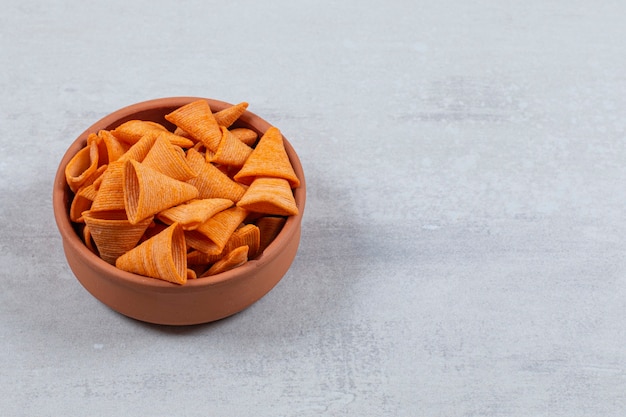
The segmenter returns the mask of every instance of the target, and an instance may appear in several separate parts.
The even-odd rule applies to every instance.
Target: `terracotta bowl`
[[[244,310],[268,293],[282,278],[290,267],[298,249],[301,233],[301,223],[306,197],[306,187],[302,166],[296,153],[288,141],[284,139],[285,147],[295,171],[301,181],[301,186],[295,190],[295,198],[300,215],[289,217],[280,233],[261,255],[236,269],[214,276],[212,280],[198,279],[189,281],[182,286],[122,271],[104,261],[87,249],[68,218],[72,194],[65,182],[64,169],[71,158],[85,145],[88,134],[103,129],[112,129],[126,121],[133,119],[140,119],[158,122],[173,128],[164,118],[166,114],[183,105],[197,99],[197,97],[175,97],[158,99],[139,103],[120,109],[96,122],[78,137],[70,146],[61,160],[55,179],[53,191],[53,209],[68,264],[83,287],[97,299],[115,311],[138,320],[157,324],[186,325],[205,323],[224,318]],[[247,127],[262,135],[271,124],[250,112],[245,112],[234,127]],[[229,107],[229,103],[207,99],[214,112]]]

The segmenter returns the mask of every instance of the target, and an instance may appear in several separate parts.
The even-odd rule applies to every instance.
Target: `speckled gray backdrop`
[[[51,2],[28,0],[3,4],[0,21],[0,409],[5,416],[111,415],[258,416],[530,416],[534,417],[623,416],[626,411],[626,287],[624,191],[626,146],[626,3],[619,1],[389,1],[155,2],[151,1]],[[116,314],[92,298],[73,277],[64,260],[51,209],[52,179],[64,150],[79,133],[105,114],[137,101],[176,95],[206,96],[230,102],[249,101],[251,110],[279,127],[298,151],[306,172],[309,192],[300,251],[290,271],[273,291],[245,312],[214,324],[187,328],[169,328],[143,324]]]

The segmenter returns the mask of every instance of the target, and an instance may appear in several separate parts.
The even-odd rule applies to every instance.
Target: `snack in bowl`
[[[304,177],[298,156],[278,129],[248,111],[246,102],[234,105],[209,99],[188,97],[153,100],[124,108],[102,119],[81,135],[68,150],[58,169],[53,196],[55,218],[62,235],[66,257],[79,281],[97,298],[121,313],[146,321],[167,324],[187,324],[210,321],[230,315],[248,306],[269,291],[285,274],[297,252],[305,193]],[[128,310],[125,303],[95,294],[108,281],[114,286],[142,283],[166,297],[178,288],[181,296],[195,290],[181,291],[185,287],[216,289],[249,274],[249,281],[266,280],[258,290],[253,285],[244,289],[237,283],[240,293],[229,293],[219,302],[231,305],[221,309],[214,305],[210,314],[177,313],[178,317],[165,318]],[[82,268],[89,259],[90,277],[85,280]],[[281,264],[279,268],[264,270],[267,263]],[[205,301],[216,303],[217,295],[209,297],[205,294]],[[100,279],[110,274],[117,276]]]

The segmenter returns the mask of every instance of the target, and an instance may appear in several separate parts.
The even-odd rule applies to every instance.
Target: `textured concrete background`
[[[152,1],[52,2],[26,0],[3,5],[0,20],[0,409],[3,416],[115,415],[244,416],[623,416],[626,411],[626,215],[626,48],[625,3],[621,1],[388,1],[156,2]],[[271,293],[241,314],[210,325],[176,328],[147,325],[116,314],[89,295],[74,278],[65,262],[51,209],[52,178],[69,142],[97,119],[125,105],[153,98],[180,95],[206,96],[230,102],[249,101],[251,110],[279,127],[298,151],[306,172],[309,192],[300,251],[291,270]]]

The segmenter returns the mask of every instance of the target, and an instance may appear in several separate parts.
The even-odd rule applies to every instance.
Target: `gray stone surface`
[[[3,5],[0,17],[0,91],[0,409],[5,416],[113,415],[248,416],[623,416],[626,411],[626,215],[626,48],[625,3],[620,1],[538,1],[514,2],[445,0],[437,2],[375,1],[167,2],[114,0],[97,2],[21,1]],[[280,127],[300,154],[309,188],[300,252],[288,274],[264,299],[236,316],[210,325],[176,328],[147,325],[114,313],[89,295],[74,278],[65,261],[51,210],[52,178],[68,143],[97,119],[121,107],[152,98],[182,95],[206,96],[232,102],[249,101],[251,110]]]

